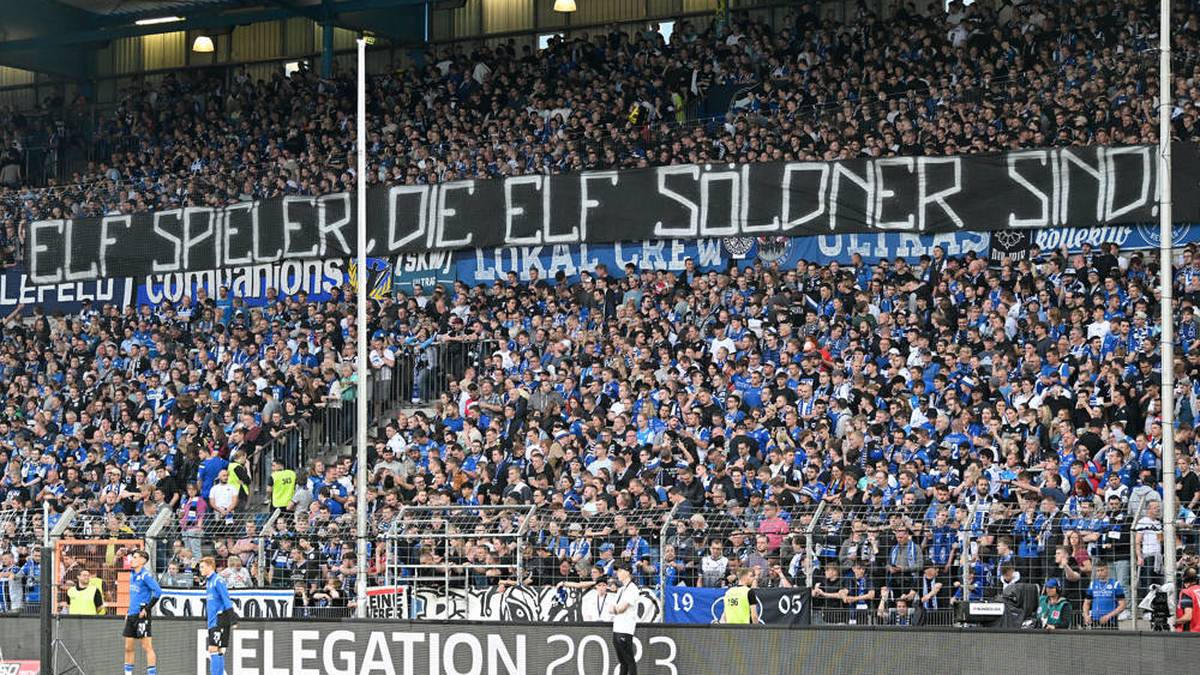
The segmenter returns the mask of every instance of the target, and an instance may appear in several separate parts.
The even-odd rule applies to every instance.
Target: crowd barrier
[[[724,673],[920,673],[924,674],[993,673],[1000,669],[1031,675],[1070,672],[1172,673],[1200,660],[1200,640],[1171,633],[1061,633],[901,628],[864,632],[836,628],[688,627],[653,625],[638,629],[639,673],[653,675]],[[359,675],[397,673],[420,675],[608,675],[617,665],[608,626],[601,624],[523,624],[488,622],[366,622],[348,621],[243,621],[235,632],[228,668],[239,675]],[[120,620],[63,618],[58,631],[63,643],[88,673],[121,672]],[[200,620],[157,620],[153,626],[160,672],[184,675],[205,674],[203,630]],[[0,620],[0,646],[5,660],[37,659],[41,636],[36,618]]]

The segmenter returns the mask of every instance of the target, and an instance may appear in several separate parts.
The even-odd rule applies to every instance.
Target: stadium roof
[[[370,30],[399,44],[409,44],[421,38],[423,25],[423,0],[40,0],[22,2],[0,1],[0,64],[76,78],[87,78],[94,61],[85,55],[105,47],[112,39],[185,30],[226,29],[241,25],[298,17],[355,30]],[[138,26],[137,20],[177,15],[181,21]]]

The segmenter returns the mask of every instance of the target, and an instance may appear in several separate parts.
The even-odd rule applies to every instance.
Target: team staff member
[[[627,564],[621,563],[617,568],[617,578],[621,586],[616,595],[612,609],[613,631],[613,642],[621,675],[638,675],[633,640],[637,625],[637,610],[639,590],[632,580],[632,573]]]
[[[102,587],[102,580],[92,576],[88,569],[79,569],[75,585],[68,587],[67,592],[69,602],[68,611],[71,616],[92,616],[103,614],[105,610]]]
[[[151,610],[162,594],[161,588],[151,572],[145,566],[149,559],[148,552],[138,549],[131,554],[130,603],[123,632],[124,640],[124,675],[132,675],[134,670],[135,652],[135,643],[140,643],[147,660],[147,675],[157,675],[156,663],[157,659],[152,641],[151,618]]]
[[[1195,568],[1188,568],[1183,572],[1182,583],[1183,587],[1178,600],[1176,614],[1176,630],[1182,632],[1200,633],[1200,576]]]
[[[204,557],[198,565],[206,587],[207,648],[209,655],[210,675],[225,675],[224,654],[229,644],[234,618],[233,607],[226,582],[216,572],[216,564],[213,557]]]
[[[738,584],[726,591],[723,599],[724,609],[721,622],[728,624],[757,624],[759,620],[757,609],[758,599],[753,588],[755,577],[754,568],[747,567],[740,570],[738,574]]]

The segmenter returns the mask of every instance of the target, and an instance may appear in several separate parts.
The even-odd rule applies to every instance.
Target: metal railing
[[[1126,504],[1103,511],[1077,504],[1061,508],[1022,499],[1014,501],[845,506],[826,501],[780,509],[771,504],[696,509],[684,500],[669,507],[571,510],[536,505],[410,505],[374,514],[370,523],[370,587],[407,587],[416,618],[468,617],[467,607],[491,596],[479,591],[531,593],[550,603],[556,586],[581,593],[619,561],[630,564],[639,587],[654,589],[665,608],[665,589],[672,586],[721,588],[731,584],[742,567],[759,568],[759,586],[804,586],[812,590],[813,623],[866,626],[891,624],[899,612],[924,625],[949,626],[965,620],[955,611],[962,600],[1010,602],[1004,591],[1022,582],[1040,590],[1053,577],[1071,606],[1069,628],[1150,629],[1151,607],[1138,604],[1162,583],[1147,555],[1138,560],[1136,535],[1145,506],[1132,516]],[[123,541],[144,539],[154,569],[165,587],[195,587],[195,563],[203,555],[240,559],[245,586],[295,590],[295,617],[344,616],[353,601],[355,536],[352,517],[282,511],[240,512],[189,531],[180,528],[175,513],[163,510],[143,529],[113,527],[115,519],[67,509],[48,531],[35,529],[52,515],[45,508],[0,512],[0,536],[20,523],[33,528],[36,540],[51,550],[59,540]],[[1083,603],[1088,584],[1101,581],[1100,567],[1125,589],[1126,608],[1105,620],[1086,620]],[[1181,569],[1198,562],[1199,530],[1186,522],[1180,528]],[[1158,531],[1148,519],[1141,528],[1145,537]],[[1023,619],[1037,625],[1029,606]],[[10,594],[3,609],[14,611]]]
[[[222,569],[229,557],[238,556],[252,581],[262,586],[264,580],[265,552],[276,535],[272,527],[280,515],[280,511],[249,510],[218,518],[207,516],[203,522],[182,528],[176,513],[164,511],[145,532],[144,538],[152,569],[164,587],[191,588],[196,585],[199,559],[210,555],[220,559]]]
[[[407,506],[402,508],[386,533],[386,558],[383,579],[385,585],[404,583],[416,587],[440,586],[447,598],[454,589],[525,583],[530,581],[529,560],[524,557],[525,540],[534,522],[536,506],[479,505],[463,507]]]

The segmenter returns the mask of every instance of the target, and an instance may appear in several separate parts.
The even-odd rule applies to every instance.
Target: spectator
[[[227,566],[218,573],[223,578],[230,589],[240,589],[251,588],[253,585],[253,580],[249,572],[243,565],[242,559],[235,555],[226,558]]]
[[[1121,583],[1108,577],[1108,565],[1102,562],[1096,566],[1093,578],[1086,592],[1083,608],[1084,622],[1088,627],[1117,628],[1117,618],[1126,610],[1125,592]]]

